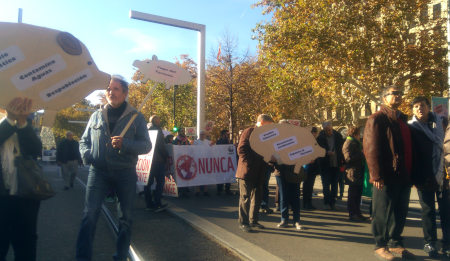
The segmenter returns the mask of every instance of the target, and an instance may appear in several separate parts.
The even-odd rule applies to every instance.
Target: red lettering
[[[204,160],[206,161],[206,170],[209,175],[212,171],[213,169],[212,159],[210,157],[209,159],[209,165],[208,163],[208,159]]]
[[[231,157],[229,157],[228,160],[228,171],[230,171],[230,168],[234,173],[235,170]]]
[[[225,160],[225,157],[221,157],[220,160],[220,169],[222,173],[228,172],[226,171],[228,170],[224,169],[224,165],[226,165],[222,162]]]
[[[205,167],[205,159],[199,159],[198,162],[199,170],[199,174],[201,174],[205,173],[206,168]]]
[[[216,172],[220,172],[220,160],[217,158],[213,158],[211,159],[213,167],[213,172],[218,173]]]

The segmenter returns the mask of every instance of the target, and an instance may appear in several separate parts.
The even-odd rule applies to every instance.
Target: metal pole
[[[178,86],[179,85],[174,85],[173,98],[173,124],[174,128],[176,126],[176,122],[175,118],[176,114],[176,90]]]
[[[22,23],[22,8],[19,8],[18,13],[18,23]]]
[[[169,18],[136,11],[130,10],[130,18],[149,22],[172,26],[191,30],[198,31],[198,62],[197,71],[198,75],[197,84],[197,136],[199,137],[201,128],[203,130],[205,119],[204,112],[205,90],[205,86],[204,82],[205,76],[205,37],[206,27],[205,25]]]

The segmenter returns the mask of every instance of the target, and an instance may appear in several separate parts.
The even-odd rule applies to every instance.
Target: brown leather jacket
[[[263,180],[268,167],[267,163],[263,159],[263,157],[256,153],[250,146],[249,138],[255,127],[251,127],[244,130],[241,135],[237,149],[237,152],[239,157],[237,169],[236,174],[236,178],[241,179],[248,181],[258,182]]]
[[[410,184],[410,173],[408,173],[405,166],[403,140],[402,141],[400,126],[397,120],[407,121],[407,116],[399,111],[395,111],[386,106],[382,105],[379,111],[371,115],[367,120],[364,131],[363,147],[370,174],[370,182],[383,180],[385,184]],[[397,112],[400,115],[397,117]]]

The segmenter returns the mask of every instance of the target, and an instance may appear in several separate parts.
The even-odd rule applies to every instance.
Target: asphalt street
[[[132,244],[141,260],[362,260],[366,261],[377,260],[373,254],[373,239],[371,235],[369,222],[349,222],[346,207],[346,193],[342,201],[338,201],[336,210],[324,210],[321,199],[320,179],[317,177],[313,202],[318,209],[314,211],[301,211],[301,222],[306,230],[296,231],[293,227],[282,229],[276,227],[280,220],[280,214],[276,212],[272,214],[260,214],[260,221],[266,228],[257,230],[253,233],[245,233],[238,228],[238,195],[216,195],[215,186],[209,186],[210,197],[191,195],[189,199],[167,198],[163,199],[170,204],[167,211],[156,213],[145,210],[144,198],[137,196],[134,213]],[[81,168],[79,172],[80,181],[71,190],[63,191],[63,184],[56,165],[45,165],[45,173],[57,192],[56,197],[42,202],[38,223],[38,261],[75,260],[75,243],[83,209],[84,191],[83,183],[87,176],[87,168]],[[418,256],[417,260],[429,260],[423,251],[422,232],[419,208],[416,191],[411,192],[410,211],[404,233],[406,247]],[[111,260],[115,249],[115,235],[102,215],[97,226],[93,260]],[[272,178],[270,182],[271,194],[270,206],[274,207],[275,182]],[[104,203],[115,217],[116,203]],[[363,210],[367,216],[368,204],[363,204]],[[232,191],[237,192],[237,185],[232,183]],[[13,260],[11,253],[8,260]],[[441,230],[437,236],[441,238]]]

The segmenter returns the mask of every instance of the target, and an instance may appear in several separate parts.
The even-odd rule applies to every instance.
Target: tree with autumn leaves
[[[266,24],[260,24],[255,28],[256,36],[259,40],[260,60],[270,71],[267,81],[273,94],[286,102],[285,106],[289,108],[297,107],[300,119],[306,112],[305,107],[314,109],[309,113],[319,115],[324,111],[342,112],[341,123],[357,123],[359,111],[371,101],[378,102],[378,94],[383,87],[394,84],[404,87],[406,91],[406,101],[415,95],[442,96],[447,87],[447,64],[444,33],[444,19],[439,18],[424,22],[420,15],[430,2],[425,0],[395,1],[374,0],[370,1],[350,0],[319,0],[315,1],[295,0],[262,0],[256,5],[264,8],[265,14],[272,14],[272,21]]]

